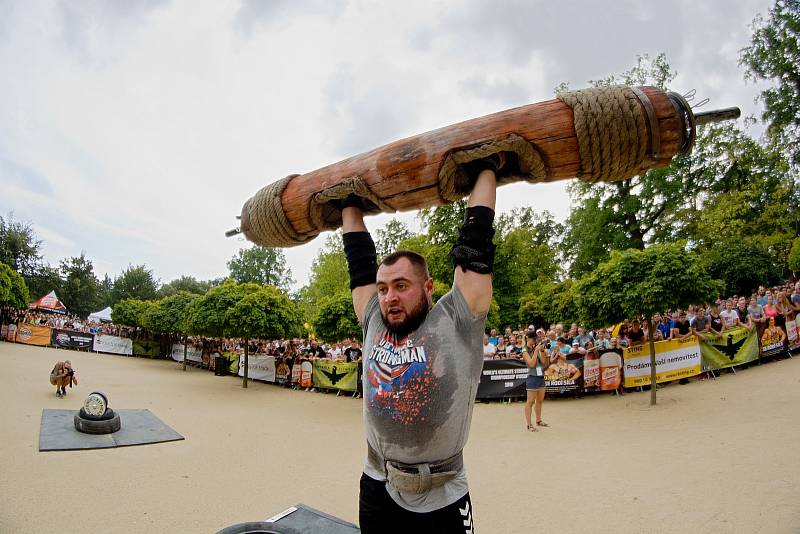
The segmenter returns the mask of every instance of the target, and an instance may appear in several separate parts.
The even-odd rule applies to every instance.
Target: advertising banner
[[[239,371],[239,364],[240,356],[237,352],[233,351],[227,351],[222,354],[229,360],[228,372],[233,375],[237,375]]]
[[[0,327],[0,338],[5,339],[3,340],[7,339],[8,333],[8,328],[9,324],[3,323]]]
[[[291,384],[299,384],[301,377],[301,363],[299,360],[295,360],[294,364],[291,369]]]
[[[16,331],[16,341],[19,343],[41,346],[50,346],[51,331],[50,327],[36,325],[25,323],[18,324]]]
[[[800,348],[800,313],[799,315],[793,319],[795,320],[787,320],[786,323],[787,338],[789,346],[789,350],[793,351]]]
[[[312,368],[312,379],[314,387],[316,387],[354,392],[357,390],[358,372],[358,362],[337,362],[326,360],[314,360]]]
[[[782,315],[778,315],[777,317],[768,319],[767,323],[759,323],[757,330],[757,334],[759,345],[759,354],[761,358],[767,358],[776,356],[784,352],[788,349],[788,337],[786,331],[786,318]]]
[[[96,334],[93,343],[93,351],[98,352],[116,354],[129,356],[133,354],[133,344],[131,339],[116,336]]]
[[[524,362],[514,359],[506,360],[484,360],[476,397],[480,399],[520,397],[526,397],[526,381],[528,373],[528,368]]]
[[[621,349],[617,350],[605,350],[598,355],[592,352],[588,353],[585,357],[583,363],[583,373],[584,389],[588,391],[614,391],[621,385],[622,367],[622,354]]]
[[[544,370],[545,387],[545,391],[552,393],[566,393],[584,390],[584,386],[583,375],[584,359],[583,354],[573,353],[563,357],[557,357],[550,365]]]
[[[82,349],[90,350],[93,346],[94,335],[89,333],[85,333],[72,330],[56,329],[52,329],[52,337],[51,342],[53,346],[65,348]]]
[[[738,326],[725,331],[720,334],[706,334],[700,338],[700,345],[703,369],[708,370],[714,370],[736,366],[748,362],[754,361],[758,358],[759,352],[756,331],[751,331],[744,327]]]
[[[190,343],[186,352],[186,357],[187,361],[191,361],[197,363],[202,363],[202,351],[200,347],[197,347]],[[184,343],[173,343],[171,350],[171,355],[172,359],[179,362],[183,362],[184,356]]]
[[[677,340],[660,341],[655,343],[656,375],[657,383],[667,382],[698,375],[701,371],[701,350],[696,337],[692,336],[684,342]],[[650,354],[649,343],[624,349],[623,355],[624,365],[624,387],[629,388],[647,385],[651,384],[650,369]]]
[[[6,341],[12,342],[15,340],[17,328],[16,324],[9,324],[7,328],[7,329],[5,337]]]
[[[248,357],[248,379],[270,382],[275,382],[276,368],[274,356],[270,355],[250,354]],[[244,376],[244,363],[245,359],[243,354],[239,361],[238,376]]]
[[[288,365],[284,359],[280,359],[280,360],[276,367],[276,382],[279,384],[284,385],[288,384],[291,377],[290,374],[290,370]]]
[[[133,354],[137,356],[142,356],[150,358],[155,358],[160,356],[160,342],[153,340],[133,340]]]
[[[303,360],[300,366],[301,373],[300,376],[300,386],[304,388],[308,388],[312,387],[313,383],[312,378],[312,373],[313,367],[311,361],[307,360]],[[297,362],[295,364],[297,367]]]

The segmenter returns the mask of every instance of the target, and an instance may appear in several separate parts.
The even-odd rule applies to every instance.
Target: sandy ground
[[[0,343],[0,356],[7,378],[0,392],[0,405],[8,407],[0,434],[0,533],[188,532],[211,533],[231,524],[264,519],[299,502],[357,523],[357,483],[365,453],[360,400],[284,389],[254,381],[244,390],[240,380],[195,369],[182,372],[179,363],[40,348]],[[800,533],[800,414],[800,357],[729,374],[715,381],[667,386],[659,391],[659,406],[649,407],[649,393],[544,402],[545,418],[552,426],[534,434],[525,431],[521,404],[477,403],[466,455],[477,533],[575,532],[737,532]],[[42,408],[77,408],[91,389],[107,391],[113,408],[147,408],[187,439],[176,442],[102,450],[63,452],[37,451]],[[46,379],[55,360],[71,358],[81,381],[64,400],[56,398]]]

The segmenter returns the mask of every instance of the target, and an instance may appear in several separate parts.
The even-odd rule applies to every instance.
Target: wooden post
[[[245,337],[244,356],[243,379],[243,388],[247,388],[248,377],[249,357],[249,339]]]
[[[182,366],[182,370],[186,372],[187,363],[188,341],[188,336],[184,336],[184,350]]]
[[[653,325],[651,317],[648,315],[646,318],[649,336],[650,359],[651,377],[651,405],[656,405],[657,401],[656,396],[656,366]]]

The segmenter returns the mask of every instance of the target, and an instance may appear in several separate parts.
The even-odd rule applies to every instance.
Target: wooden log
[[[340,215],[333,204],[322,216],[313,217],[309,201],[357,176],[370,192],[382,202],[382,212],[407,211],[444,204],[453,200],[443,197],[441,190],[441,176],[444,162],[452,154],[478,147],[487,146],[512,136],[523,139],[535,149],[544,164],[544,173],[536,180],[548,182],[578,177],[586,174],[586,161],[582,161],[581,150],[575,124],[576,112],[560,98],[507,110],[462,122],[388,144],[370,151],[289,179],[277,197],[282,213],[265,215],[266,203],[258,194],[246,202],[242,211],[241,228],[247,238],[259,244],[270,246],[289,246],[307,241],[322,231],[338,227],[341,223]],[[677,153],[688,150],[687,139],[694,133],[687,127],[685,117],[692,112],[675,98],[655,87],[642,87],[628,90],[635,92],[646,128],[645,132],[646,155],[628,175],[616,179],[626,178],[656,167],[667,165]],[[290,234],[301,236],[295,241],[274,237],[265,225],[264,217],[271,219],[280,218]],[[468,194],[468,190],[463,190],[461,196]]]

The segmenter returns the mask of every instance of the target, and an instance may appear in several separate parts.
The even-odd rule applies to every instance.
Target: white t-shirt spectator
[[[483,354],[485,358],[493,358],[495,355],[497,350],[495,345],[491,343],[488,343],[483,345]]]
[[[719,314],[722,320],[724,327],[729,328],[734,327],[738,322],[738,316],[737,312],[733,309],[729,310],[726,309]]]

